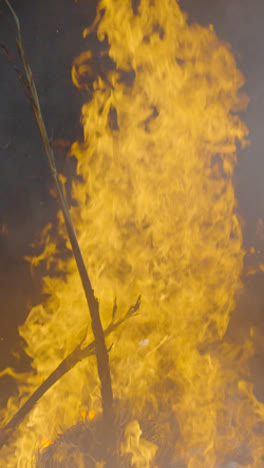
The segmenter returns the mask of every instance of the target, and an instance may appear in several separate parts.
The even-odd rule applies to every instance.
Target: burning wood
[[[77,363],[90,356],[95,355],[95,342],[93,341],[87,346],[82,347],[83,343],[80,343],[59,365],[49,376],[36,390],[12,418],[4,428],[0,429],[0,448],[7,442],[18,426],[32,409],[41,397],[62,377],[74,367]],[[135,305],[130,307],[126,314],[120,320],[115,320],[114,312],[115,308],[113,310],[113,316],[111,324],[106,329],[104,333],[107,336],[114,331],[128,319],[135,315],[140,305],[140,296]],[[4,375],[3,371],[2,375]]]

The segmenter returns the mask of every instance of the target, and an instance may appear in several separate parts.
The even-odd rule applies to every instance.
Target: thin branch
[[[31,95],[29,99],[38,125],[42,140],[48,160],[52,176],[54,180],[66,227],[71,244],[73,253],[81,279],[91,317],[91,324],[95,342],[95,349],[98,373],[101,384],[101,389],[103,413],[103,418],[110,432],[110,434],[113,439],[114,430],[113,397],[109,361],[102,325],[100,318],[98,301],[95,296],[91,284],[85,265],[69,210],[58,175],[55,162],[54,154],[48,136],[45,124],[42,115],[37,92],[30,65],[27,60],[23,42],[19,20],[9,1],[5,0],[4,1],[12,15],[16,25],[17,31],[17,44],[25,72],[28,86]]]
[[[88,357],[95,354],[95,343],[94,339],[91,343],[82,349],[82,343],[77,346],[41,384],[10,420],[5,427],[0,430],[0,449],[6,444],[19,425],[43,395],[59,380],[79,362]],[[112,321],[104,331],[104,335],[107,336],[117,329],[121,325],[130,318],[134,317],[140,306],[140,296],[139,296],[136,303],[128,309],[125,315],[116,322]]]

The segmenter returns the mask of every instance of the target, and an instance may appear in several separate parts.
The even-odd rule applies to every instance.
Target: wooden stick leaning
[[[26,81],[17,67],[14,67],[30,101],[41,136],[50,168],[55,184],[67,231],[81,280],[89,310],[91,319],[91,325],[94,336],[95,351],[98,374],[101,385],[101,389],[103,416],[106,426],[109,430],[109,437],[112,441],[111,445],[116,447],[116,443],[114,440],[114,425],[113,402],[112,384],[111,379],[108,352],[106,346],[105,339],[99,312],[99,304],[94,294],[88,274],[85,265],[67,203],[57,171],[55,161],[53,150],[51,146],[43,119],[39,102],[38,96],[31,69],[27,60],[23,43],[19,19],[8,0],[4,0],[15,22],[17,30],[17,36],[16,40],[26,76]]]
[[[18,426],[39,400],[53,385],[79,362],[85,358],[95,354],[95,341],[93,341],[82,349],[82,344],[79,344],[59,365],[34,392],[11,419],[6,426],[0,429],[0,449],[6,444]],[[118,320],[114,322],[114,316],[112,321],[104,331],[104,335],[107,336],[114,331],[128,319],[135,315],[140,306],[140,296],[139,296],[136,303],[130,307],[124,316]]]

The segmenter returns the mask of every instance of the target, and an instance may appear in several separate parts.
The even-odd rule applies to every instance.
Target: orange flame
[[[42,439],[41,443],[40,446],[41,444],[41,449],[43,450],[48,447],[52,444],[52,441],[51,441],[47,439]]]
[[[95,292],[100,301],[100,308],[104,325],[110,322],[115,296],[121,312],[142,294],[141,314],[111,335],[110,361],[116,400],[127,407],[130,419],[125,430],[121,450],[137,468],[157,466],[164,445],[175,459],[189,468],[236,466],[246,460],[247,466],[259,468],[263,463],[263,405],[257,401],[248,382],[247,360],[253,352],[250,340],[241,348],[230,343],[225,337],[236,294],[241,286],[240,280],[243,263],[242,235],[236,212],[236,202],[232,180],[236,157],[236,143],[246,144],[247,129],[235,113],[246,107],[247,99],[238,91],[244,82],[228,46],[218,39],[212,27],[189,26],[177,3],[170,0],[142,0],[135,13],[129,0],[100,0],[98,8],[98,40],[108,39],[110,60],[117,66],[108,71],[100,66],[96,77],[91,65],[92,53],[88,51],[75,60],[72,76],[76,85],[93,91],[92,98],[82,108],[84,142],[73,144],[72,153],[78,158],[78,171],[84,182],[74,182],[73,194],[78,203],[72,214]],[[40,383],[81,340],[87,326],[88,316],[80,282],[73,260],[61,262],[65,274],[63,278],[46,276],[43,291],[49,295],[47,302],[32,309],[20,332],[26,343],[34,372],[20,387],[20,401]],[[44,438],[55,440],[58,425],[65,429],[76,423],[85,406],[92,415],[100,414],[101,408],[95,362],[91,359],[80,363],[44,396],[18,431],[12,450],[3,450],[4,465],[10,467],[30,463],[34,444]],[[18,406],[18,399],[10,398],[5,418],[10,418]],[[66,236],[60,215],[60,235]],[[46,248],[47,262],[52,248]],[[87,340],[93,339],[89,328]]]
[[[88,420],[92,420],[96,418],[97,417],[97,413],[94,411],[88,411],[88,412],[84,410],[80,413],[81,418],[83,421]]]

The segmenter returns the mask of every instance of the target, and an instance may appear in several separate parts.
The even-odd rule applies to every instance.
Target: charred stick
[[[7,424],[7,425],[0,430],[0,449],[6,444],[19,425],[43,395],[61,378],[74,367],[77,363],[90,356],[95,354],[95,339],[91,343],[82,349],[82,345],[78,345],[58,366],[42,383],[15,414]],[[140,296],[139,296],[136,303],[130,307],[124,316],[116,322],[112,321],[108,327],[104,330],[104,335],[107,336],[114,331],[128,319],[135,315],[140,306]]]

